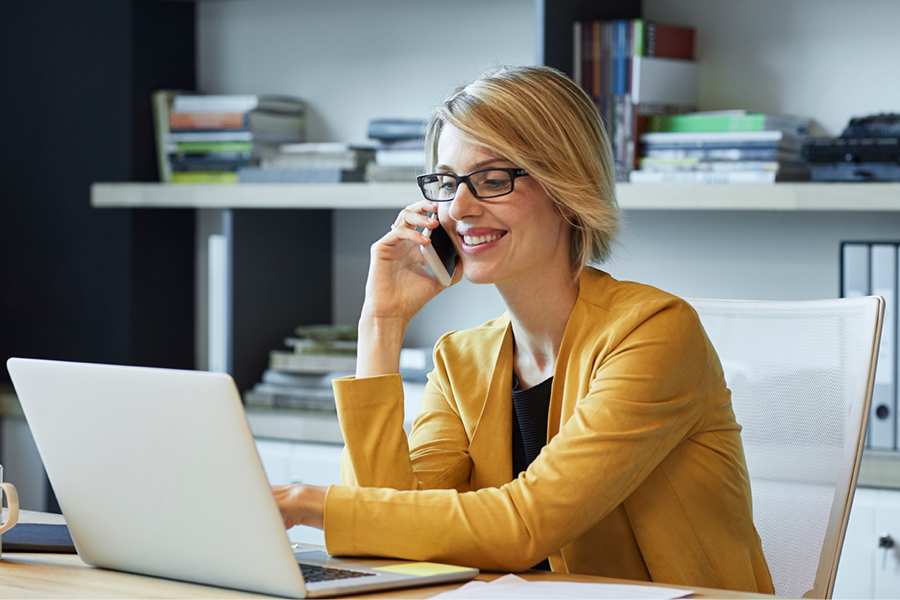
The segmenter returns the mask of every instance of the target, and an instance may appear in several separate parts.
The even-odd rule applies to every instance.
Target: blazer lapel
[[[488,487],[499,487],[512,481],[512,404],[513,344],[511,326],[508,324],[500,342],[490,353],[486,352],[484,357],[485,371],[490,376],[488,389],[479,419],[470,442],[469,451],[473,464],[471,486],[473,490]],[[492,362],[494,369],[489,369]]]

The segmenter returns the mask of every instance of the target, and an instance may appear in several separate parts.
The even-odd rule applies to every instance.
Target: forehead
[[[485,163],[506,160],[503,156],[472,139],[456,128],[450,125],[445,125],[441,131],[437,148],[437,166],[448,168],[458,173],[467,172]]]

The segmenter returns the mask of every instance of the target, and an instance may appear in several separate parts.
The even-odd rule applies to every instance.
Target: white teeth
[[[483,244],[489,242],[494,241],[502,237],[502,234],[493,234],[495,235],[473,236],[463,236],[464,241],[466,244],[471,246]]]

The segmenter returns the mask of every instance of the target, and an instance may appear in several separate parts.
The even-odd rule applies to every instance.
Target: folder
[[[843,243],[841,249],[841,297],[862,297],[870,294],[870,244],[864,243]],[[870,447],[872,423],[870,419],[865,440],[865,447]]]
[[[897,304],[896,300],[898,248],[893,244],[872,244],[870,258],[871,276],[871,294],[882,296],[885,300],[885,309],[882,333],[876,370],[869,425],[869,447],[875,449],[892,450],[896,448],[897,379],[895,355],[896,323]]]
[[[3,534],[3,550],[10,553],[15,552],[31,553],[38,552],[61,553],[75,553],[76,550],[66,524],[58,524],[19,523]]]

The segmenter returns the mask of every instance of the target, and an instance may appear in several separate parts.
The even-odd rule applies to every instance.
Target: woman
[[[593,103],[570,79],[547,67],[520,67],[489,74],[454,93],[430,118],[426,140],[429,164],[439,176],[419,178],[426,199],[403,209],[389,232],[373,245],[359,332],[357,376],[333,382],[346,447],[342,469],[343,487],[283,486],[274,490],[287,526],[302,524],[323,528],[331,554],[374,555],[465,564],[489,570],[516,571],[548,563],[553,570],[668,583],[773,593],[772,583],[752,519],[750,487],[739,432],[719,361],[692,308],[684,301],[648,286],[618,281],[586,264],[607,259],[617,228],[614,168],[608,141]],[[420,249],[431,242],[415,228],[434,229],[440,221],[462,256],[453,279],[495,284],[508,313],[473,329],[444,335],[435,346],[435,365],[409,440],[403,432],[403,393],[398,372],[400,347],[410,319],[444,287],[426,270]]]

